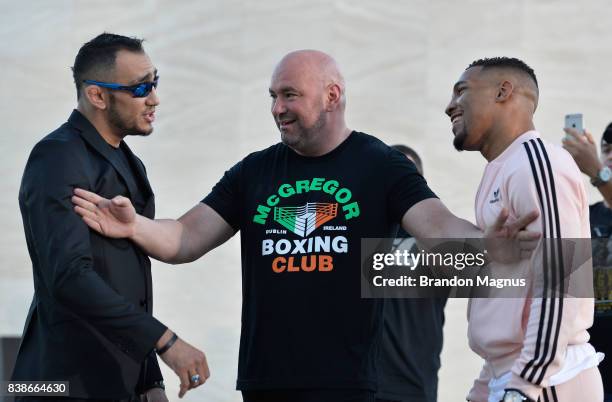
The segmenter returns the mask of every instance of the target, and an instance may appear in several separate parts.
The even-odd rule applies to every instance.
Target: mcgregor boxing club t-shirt
[[[241,235],[242,289],[242,325],[237,386],[238,390],[298,388],[360,388],[376,390],[376,362],[382,331],[382,300],[360,298],[361,265],[360,246],[361,238],[393,238],[404,213],[416,203],[435,196],[410,160],[376,138],[360,132],[352,132],[346,140],[329,153],[319,157],[303,157],[281,143],[249,155],[226,172],[203,202],[212,208]]]

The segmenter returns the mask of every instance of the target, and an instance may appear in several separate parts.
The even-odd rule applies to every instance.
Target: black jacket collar
[[[125,166],[120,161],[110,145],[104,139],[87,118],[76,109],[74,109],[67,122],[79,130],[82,137],[88,144],[110,162],[126,184],[131,197],[134,196],[138,191],[137,183],[133,180],[133,176],[127,171]],[[120,147],[124,150],[131,163],[136,169],[139,175],[149,192],[149,194],[145,195],[145,199],[150,197],[153,193],[142,164],[134,155],[125,142],[121,141]]]

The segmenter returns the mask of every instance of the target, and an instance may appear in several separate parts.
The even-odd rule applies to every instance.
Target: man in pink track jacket
[[[527,227],[531,230],[541,230],[545,239],[574,239],[590,237],[588,202],[579,169],[566,151],[543,140],[535,129],[532,118],[538,104],[538,84],[533,70],[522,61],[512,58],[501,57],[474,61],[463,73],[454,86],[452,98],[445,112],[451,118],[456,150],[479,151],[488,161],[476,198],[475,211],[478,226],[483,227],[491,223],[504,207],[512,219],[536,208],[541,216]],[[593,298],[560,297],[553,293],[551,284],[548,292],[526,291],[524,297],[472,299],[468,311],[468,334],[470,347],[486,361],[481,373],[466,398],[474,402],[556,401],[563,402],[595,402],[603,399],[602,381],[597,366],[601,358],[590,344],[587,329],[592,325],[594,305]],[[555,262],[556,254],[544,239],[528,266],[535,278],[557,278],[561,264]]]

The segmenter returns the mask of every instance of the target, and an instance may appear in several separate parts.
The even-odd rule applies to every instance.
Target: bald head
[[[345,102],[345,83],[336,61],[328,54],[315,50],[298,50],[290,53],[283,57],[273,71],[269,90],[272,101],[271,111],[281,135],[281,141],[302,155],[321,155],[337,146],[351,132],[347,128],[344,120]]]
[[[345,82],[337,63],[331,56],[321,51],[316,50],[306,49],[291,52],[284,56],[274,69],[272,78],[272,82],[284,76],[291,75],[298,75],[302,77],[306,80],[305,84],[310,85],[319,90],[324,91],[331,86],[337,86],[341,96],[341,106],[345,107]]]

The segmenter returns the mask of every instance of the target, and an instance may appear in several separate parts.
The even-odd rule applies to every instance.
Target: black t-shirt
[[[128,155],[127,146],[123,141],[120,146],[116,148],[108,145],[111,150],[111,154],[114,159],[113,162],[121,164],[123,167],[123,174],[127,174],[129,176],[124,178],[125,177],[120,176],[122,180],[130,180],[135,182],[137,187],[137,192],[133,194],[125,194],[123,195],[129,197],[137,213],[142,213],[144,210],[148,199],[150,195],[149,187],[145,184],[144,180],[138,172],[138,168],[135,166],[136,162],[135,157]],[[139,384],[145,381],[145,376],[146,364],[143,364],[141,368]],[[147,257],[143,254],[139,253],[140,258],[146,259]],[[150,298],[146,294],[145,299]],[[148,370],[152,370],[150,367]]]
[[[591,238],[610,238],[612,235],[612,209],[607,207],[602,201],[590,205],[589,210],[590,214]]]
[[[226,222],[241,233],[243,290],[242,321],[237,388],[242,390],[285,388],[359,388],[376,389],[376,361],[382,326],[382,300],[360,299],[360,241],[366,237],[393,237],[404,213],[416,203],[435,196],[409,160],[374,137],[354,131],[344,142],[331,152],[320,157],[304,157],[280,143],[262,151],[251,154],[230,169],[203,201],[221,215]]]
[[[130,162],[131,158],[127,154],[123,145],[117,148],[108,145],[112,150],[112,152],[117,161],[122,164],[126,172],[130,175],[130,179],[136,183],[138,191],[134,194],[130,194],[131,201],[134,206],[136,211],[140,213],[144,210],[149,193],[147,187],[139,175],[135,166]]]
[[[438,371],[440,367],[440,355],[443,343],[444,308],[448,298],[397,299],[391,298],[384,301],[384,327],[379,362],[377,367],[379,380],[377,396],[380,399],[417,402],[433,402],[437,400]],[[415,254],[419,251],[414,239],[401,229],[394,243],[394,250],[407,250]]]
[[[591,335],[590,343],[594,346],[597,351],[605,353],[606,357],[599,366],[603,380],[605,395],[612,395],[612,346],[610,339],[612,332],[612,227],[612,209],[606,207],[602,201],[590,206],[590,219],[593,253],[593,259],[596,305],[594,323],[589,331]]]

